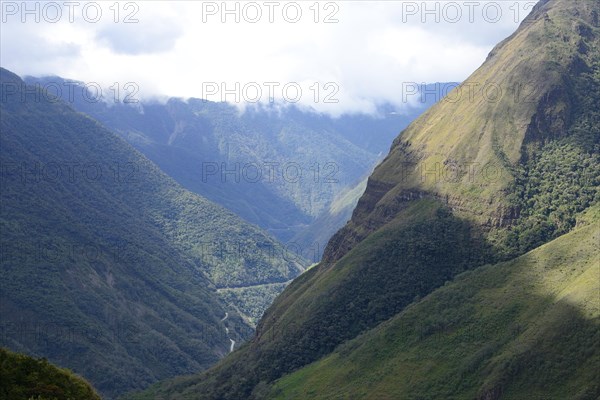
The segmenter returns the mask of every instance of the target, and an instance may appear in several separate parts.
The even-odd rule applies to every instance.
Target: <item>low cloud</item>
[[[319,2],[316,9],[313,2],[282,2],[271,10],[262,2],[177,2],[139,2],[119,3],[119,14],[110,8],[112,2],[102,3],[102,19],[94,23],[76,13],[74,23],[67,20],[65,11],[59,23],[21,21],[18,15],[2,15],[9,20],[1,25],[0,54],[3,66],[21,75],[54,74],[86,82],[93,81],[105,85],[137,83],[141,98],[165,95],[184,97],[207,97],[207,88],[211,88],[212,100],[245,103],[260,86],[265,101],[269,102],[268,89],[274,87],[275,102],[297,101],[298,105],[333,114],[358,111],[373,112],[378,104],[392,103],[399,108],[410,106],[403,99],[403,88],[407,82],[462,81],[482,63],[495,44],[512,33],[529,11],[534,2],[503,3],[499,2],[391,2],[385,1]],[[297,85],[303,89],[299,100],[294,96]],[[124,22],[128,16],[137,22]],[[500,16],[496,5],[501,5]]]

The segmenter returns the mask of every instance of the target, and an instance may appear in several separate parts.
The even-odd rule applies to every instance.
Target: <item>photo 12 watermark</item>
[[[462,83],[436,83],[432,84],[413,82],[402,82],[402,103],[406,104],[411,103],[435,103],[441,101],[448,103],[452,103],[467,102],[472,104],[477,102],[496,103],[506,100],[516,104],[521,104],[534,103],[538,97],[542,94],[542,88],[538,85],[528,82],[517,82],[507,87],[497,82],[492,81],[480,82],[469,80]]]
[[[245,260],[255,259],[260,253],[263,260],[270,263],[282,261],[295,264],[300,258],[314,264],[318,262],[325,244],[316,241],[312,243],[304,244],[294,241],[279,244],[273,243],[264,243],[260,244],[244,242],[227,242],[220,240],[199,242],[196,247],[199,251],[198,255],[204,263],[220,264],[224,259],[231,263],[245,264]]]
[[[139,13],[140,9],[139,2],[103,1],[99,2],[89,1],[64,1],[60,2],[52,1],[0,1],[0,18],[3,23],[15,22],[24,23],[49,23],[53,24],[63,22],[73,23],[81,21],[88,23],[95,24],[106,21],[129,24],[139,23]]]
[[[0,179],[5,186],[4,190],[10,190],[9,184],[29,185],[34,184],[54,184],[58,183],[71,184],[98,182],[117,184],[123,184],[138,183],[140,178],[140,169],[138,164],[133,162],[99,162],[69,161],[59,160],[61,161],[39,162],[0,162]]]
[[[397,3],[401,9],[401,16],[402,23],[416,22],[425,24],[428,23],[463,23],[467,22],[472,24],[481,22],[490,23],[498,23],[504,19],[508,18],[515,23],[520,22],[523,17],[529,14],[537,2],[532,0],[514,1],[399,1]]]
[[[323,83],[317,82],[308,83],[288,82],[271,82],[202,82],[200,96],[205,101],[227,102],[234,103],[253,103],[264,102],[273,103],[282,99],[284,103],[291,104],[298,103],[304,99],[306,102],[332,104],[339,103],[338,94],[340,90],[340,86],[334,82],[327,82]]]
[[[339,177],[340,168],[338,164],[334,162],[327,162],[323,163],[315,162],[311,164],[307,164],[291,161],[285,162],[264,161],[260,162],[203,162],[201,165],[201,179],[203,183],[217,182],[222,183],[265,183],[269,184],[278,183],[298,183],[302,181],[317,183],[334,184],[339,183]]]
[[[38,240],[30,242],[23,242],[13,241],[0,243],[0,262],[10,264],[26,262],[31,262],[40,265],[44,264],[55,265],[60,265],[73,264],[81,262],[94,263],[102,260],[106,260],[112,262],[120,262],[124,260],[126,256],[130,256],[133,249],[129,247],[128,242],[122,241],[116,241],[110,244],[101,245],[91,242],[81,242],[65,240]]]
[[[462,162],[457,161],[443,162],[428,162],[424,161],[419,163],[407,162],[400,163],[398,174],[402,182],[407,182],[411,181],[416,182],[425,183],[474,184],[490,184],[498,182],[505,176],[506,172],[504,168],[498,163]]]
[[[66,346],[71,345],[80,346],[80,343],[93,342],[97,342],[103,340],[112,343],[124,343],[133,344],[140,343],[140,337],[141,329],[134,323],[125,321],[108,324],[102,327],[81,325],[66,325],[61,323],[40,321],[19,320],[21,321],[3,321],[0,325],[0,343],[9,343],[17,340],[21,343],[34,346],[45,347]]]
[[[84,82],[65,80],[60,80],[54,81],[51,80],[41,83],[26,84],[13,82],[1,82],[0,101],[4,103],[14,101],[35,103],[39,103],[43,101],[51,102],[84,103],[96,103],[100,102],[115,103],[134,104],[140,101],[137,96],[139,92],[139,85],[135,82],[114,82],[105,89],[97,82]]]
[[[317,23],[331,24],[339,22],[340,2],[325,1],[264,1],[260,2],[252,1],[201,1],[201,20],[204,24],[213,22],[222,23],[243,23],[254,24],[263,22],[272,23],[283,23],[294,24],[306,21]]]

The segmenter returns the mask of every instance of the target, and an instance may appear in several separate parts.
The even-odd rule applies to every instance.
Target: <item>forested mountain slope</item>
[[[196,372],[210,366],[230,351],[230,339],[240,342],[252,333],[250,325],[239,316],[235,309],[218,299],[217,287],[257,285],[288,281],[303,270],[304,261],[284,249],[275,239],[223,208],[182,188],[130,145],[92,119],[30,86],[3,68],[0,72],[1,92],[0,154],[2,167],[0,202],[1,256],[0,283],[1,345],[17,351],[44,357],[89,379],[102,394],[111,397],[173,375]],[[227,311],[231,316],[221,322]]]

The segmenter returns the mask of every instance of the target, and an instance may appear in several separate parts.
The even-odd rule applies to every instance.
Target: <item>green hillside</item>
[[[516,258],[574,229],[577,216],[600,201],[600,77],[599,24],[600,2],[585,0],[544,0],[538,3],[516,32],[493,49],[485,63],[460,86],[411,124],[395,141],[387,158],[375,169],[349,223],[330,240],[321,263],[295,279],[275,301],[258,324],[255,338],[205,374],[165,382],[137,398],[187,399],[219,399],[264,398],[272,382],[333,352],[338,346],[378,326],[467,271]],[[539,363],[555,366],[561,363],[543,353],[537,355]],[[492,99],[485,85],[498,88],[503,95]],[[358,375],[346,377],[349,386],[363,379]],[[581,336],[590,344],[593,327]],[[528,379],[531,375],[515,374],[520,379]],[[427,321],[428,315],[419,315],[419,321]],[[493,393],[482,398],[497,398]],[[588,358],[576,356],[583,363]]]
[[[596,400],[600,395],[600,209],[596,208],[596,216],[584,226],[509,262],[487,266],[459,275],[456,279],[369,332],[340,346],[331,355],[278,381],[267,398],[286,399],[330,399],[334,398],[379,399],[558,399]]]
[[[101,400],[88,382],[66,369],[56,367],[44,359],[36,359],[0,348],[0,399],[7,400]]]
[[[0,283],[1,345],[16,351],[45,357],[89,379],[100,392],[110,398],[130,390],[143,388],[159,379],[199,371],[213,364],[229,352],[231,339],[239,343],[252,334],[252,329],[234,309],[219,298],[217,287],[258,285],[288,281],[303,270],[303,260],[285,250],[275,239],[221,207],[185,190],[123,140],[104,128],[99,123],[32,87],[26,87],[19,77],[2,68],[0,72],[1,90],[0,154],[2,166],[0,200],[1,256]],[[232,316],[225,322],[221,321],[227,311]]]

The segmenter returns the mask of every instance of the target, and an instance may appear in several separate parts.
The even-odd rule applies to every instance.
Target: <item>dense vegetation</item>
[[[388,379],[373,398],[481,398],[565,398],[570,392],[584,399],[597,397],[596,376],[590,372],[599,355],[589,349],[597,339],[597,314],[585,315],[588,306],[597,307],[597,270],[593,269],[598,234],[593,227],[516,259],[521,254],[575,228],[578,214],[598,204],[598,80],[598,3],[585,0],[551,0],[540,2],[517,31],[492,51],[486,61],[462,86],[494,82],[506,95],[494,102],[478,92],[475,99],[437,103],[398,137],[386,159],[375,169],[349,223],[329,241],[322,263],[295,279],[277,299],[257,326],[257,337],[212,369],[200,375],[166,382],[135,398],[210,399],[268,398],[279,394],[268,387],[282,377],[282,397],[366,398],[382,377]],[[337,375],[324,368],[304,382],[301,374],[284,381],[286,374],[318,360],[345,342],[402,312],[410,313],[404,338],[400,333],[398,347],[430,337],[437,332],[458,333],[457,339],[420,350],[436,359],[419,364],[419,352],[391,360],[384,346],[358,356]],[[514,261],[482,269],[482,282],[468,280],[470,287],[459,285],[435,290],[453,281],[457,274],[508,258]],[[441,166],[482,166],[473,173],[460,167],[454,180],[439,175]],[[517,95],[515,84],[536,88],[525,101]],[[464,326],[480,337],[461,344],[460,333]],[[420,308],[420,299],[439,296],[432,309]],[[579,330],[573,338],[562,339],[573,323]],[[404,368],[407,373],[399,383],[392,372]],[[553,307],[553,299],[563,291],[567,298]],[[496,174],[492,177],[481,172],[491,165]],[[350,358],[357,349],[341,345]],[[518,283],[504,283],[514,271]],[[480,315],[485,324],[479,327],[472,315]],[[395,340],[395,332],[386,330],[386,339]],[[542,279],[546,268],[551,277]],[[525,390],[531,382],[533,394]],[[504,300],[494,304],[495,295]]]
[[[309,315],[292,314],[280,316],[268,311],[266,317],[258,327],[259,334],[278,336],[272,340],[286,345],[267,350],[257,362],[265,367],[265,372],[259,369],[259,379],[273,380],[283,371],[291,371],[330,352],[339,344],[391,317],[410,303],[451,279],[454,275],[489,261],[491,256],[489,248],[466,222],[454,218],[447,210],[434,202],[425,200],[410,207],[398,216],[398,225],[374,233],[371,237],[358,245],[327,274],[326,281],[321,281],[325,274],[321,269],[311,277],[311,288],[294,300],[299,308],[311,307],[312,311]],[[276,326],[270,325],[270,319],[277,320]],[[328,288],[332,282],[344,283]]]
[[[373,399],[389,398],[413,400],[420,399],[533,399],[560,400],[564,399],[595,400],[600,396],[600,347],[600,320],[599,273],[600,208],[596,207],[596,215],[579,224],[578,229],[512,261],[485,267],[459,275],[456,280],[431,294],[380,326],[339,347],[329,356],[277,382],[267,398],[288,399],[315,399],[348,398]]]
[[[600,201],[600,95],[600,60],[592,55],[599,53],[598,41],[590,40],[582,43],[590,48],[580,55],[585,62],[578,58],[572,63],[582,70],[569,82],[572,96],[575,100],[573,107],[573,123],[567,136],[542,144],[529,153],[515,173],[514,195],[513,206],[520,211],[520,215],[508,237],[508,247],[519,252],[528,251],[567,232],[575,226],[575,214]]]
[[[569,140],[546,144],[537,155],[525,164],[517,181],[517,207],[522,212],[508,236],[508,247],[519,253],[535,248],[546,242],[570,231],[575,225],[577,213],[600,201],[600,152],[592,147],[584,148],[571,144]],[[600,141],[600,133],[596,133],[596,139]]]
[[[284,254],[284,248],[270,236],[219,206],[182,188],[123,140],[92,119],[30,87],[26,88],[17,76],[3,69],[0,73],[1,89],[0,154],[1,160],[0,223],[1,235],[0,282],[0,345],[17,351],[40,355],[89,379],[104,397],[111,398],[130,390],[143,388],[159,379],[199,371],[213,364],[229,352],[230,343],[222,318],[229,311],[228,325],[233,340],[241,342],[252,334],[252,327],[219,298],[215,285],[246,285],[287,281],[301,272],[304,261],[293,254]]]
[[[0,399],[5,400],[101,400],[89,383],[82,378],[65,369],[54,366],[45,359],[35,359],[31,357],[11,352],[0,347]]]
[[[288,283],[277,283],[273,284],[269,284],[245,287],[221,289],[217,292],[224,301],[233,306],[243,315],[247,317],[250,324],[255,327],[258,322],[263,315],[264,311],[272,304],[274,300],[285,288]]]

